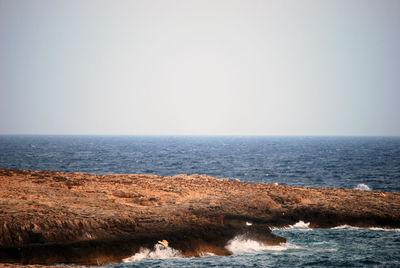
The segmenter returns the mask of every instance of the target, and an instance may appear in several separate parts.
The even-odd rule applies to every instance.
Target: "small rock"
[[[166,247],[168,247],[168,241],[164,239],[165,240],[159,241],[158,240],[158,244],[160,244]]]

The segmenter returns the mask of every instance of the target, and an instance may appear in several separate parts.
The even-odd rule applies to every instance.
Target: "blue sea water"
[[[205,174],[221,178],[228,178],[257,183],[261,182],[314,187],[357,188],[400,192],[400,137],[222,137],[168,136],[57,136],[1,135],[0,140],[0,168],[11,168],[41,170],[75,171],[100,174],[119,173],[150,173],[164,176],[178,174]],[[309,267],[330,266],[354,267],[369,266],[400,267],[400,230],[361,229],[348,227],[336,229],[320,229],[294,228],[272,231],[277,234],[286,237],[288,244],[277,248],[262,247],[244,242],[238,246],[244,248],[231,256],[226,257],[206,256],[208,257],[184,259],[164,252],[158,254],[149,254],[154,258],[142,258],[138,261],[113,265],[117,267],[219,267],[223,266],[246,267]]]

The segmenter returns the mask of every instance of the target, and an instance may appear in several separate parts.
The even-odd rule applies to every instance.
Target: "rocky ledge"
[[[116,175],[99,175],[45,171],[7,170],[0,168],[0,263],[46,264],[64,263],[87,264],[97,264],[118,262],[138,252],[142,247],[152,248],[159,240],[167,240],[172,248],[180,250],[184,256],[200,256],[207,252],[219,255],[227,255],[231,254],[225,247],[228,241],[238,236],[271,245],[285,242],[285,238],[279,237],[271,233],[269,226],[283,227],[303,220],[311,223],[310,227],[327,228],[345,224],[362,227],[371,227],[396,228],[400,227],[400,193],[343,189],[311,188],[265,184],[244,183],[237,180],[219,179],[203,175],[179,175],[168,177],[138,174]]]

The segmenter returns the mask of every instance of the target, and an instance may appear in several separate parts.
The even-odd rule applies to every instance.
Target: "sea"
[[[400,137],[333,137],[233,136],[108,136],[44,135],[0,135],[0,168],[39,170],[53,170],[67,172],[79,172],[101,174],[116,174],[141,173],[168,176],[178,174],[205,174],[219,178],[238,179],[242,181],[254,183],[277,183],[287,185],[357,189],[361,191],[377,190],[382,191],[400,192]],[[123,263],[108,265],[112,267],[321,267],[400,267],[400,229],[360,228],[349,226],[339,226],[329,229],[313,229],[308,227],[310,223],[301,221],[284,229],[271,226],[273,233],[287,238],[287,243],[277,246],[266,246],[254,241],[235,238],[225,246],[234,254],[224,257],[207,254],[198,258],[182,258],[179,251],[157,245],[152,248],[144,248],[135,255],[125,259]]]

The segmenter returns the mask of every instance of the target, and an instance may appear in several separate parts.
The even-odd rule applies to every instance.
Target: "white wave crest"
[[[375,227],[371,227],[366,229],[377,231],[393,231],[400,232],[400,228],[385,228]]]
[[[307,222],[307,223],[301,220],[300,221],[294,224],[295,225],[291,225],[284,227],[270,227],[271,230],[281,230],[296,229],[302,231],[308,231],[313,230],[309,227],[310,223],[311,222]]]
[[[369,191],[372,189],[367,185],[362,183],[360,184],[358,184],[354,189],[356,190],[360,190]]]
[[[358,227],[354,227],[349,225],[339,225],[341,226],[332,227],[331,229],[335,230],[344,229],[359,229]]]
[[[214,253],[208,252],[201,252],[200,255],[200,257],[211,257],[216,256]]]
[[[343,229],[350,230],[363,230],[361,229],[376,231],[391,231],[400,232],[400,228],[390,228],[372,227],[358,227],[347,225],[340,225],[342,226],[337,226],[330,229],[337,230]]]
[[[123,262],[134,262],[139,261],[146,258],[163,259],[176,258],[183,257],[182,253],[178,250],[176,250],[170,247],[166,247],[160,244],[156,244],[153,250],[152,250],[145,248],[141,248],[139,252],[127,258],[123,259]]]
[[[289,225],[289,228],[293,228],[304,229],[304,228],[308,229],[309,228],[310,222],[306,223],[305,222],[300,220],[300,221],[296,223],[293,225]]]
[[[282,251],[286,250],[290,248],[299,248],[298,246],[287,243],[283,243],[279,245],[271,246],[264,245],[262,242],[254,241],[256,240],[246,239],[242,238],[244,237],[238,236],[231,240],[230,240],[226,246],[226,249],[233,253],[233,254],[244,253],[251,253],[263,251]]]

